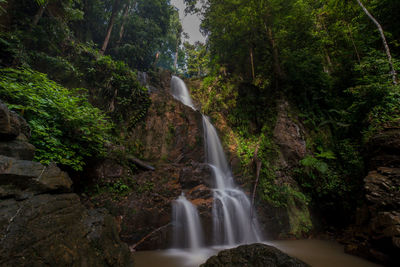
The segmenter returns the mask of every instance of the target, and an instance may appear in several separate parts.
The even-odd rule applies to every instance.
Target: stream
[[[313,239],[305,240],[275,241],[265,242],[265,244],[274,246],[291,256],[293,256],[307,263],[313,267],[376,267],[381,265],[375,264],[364,259],[344,253],[343,246],[334,241],[319,240]],[[190,252],[185,252],[181,250],[138,251],[134,253],[135,265],[137,267],[196,267],[205,262],[210,256],[217,254],[221,249],[225,249],[228,247],[212,247],[214,248],[200,249],[196,253]]]

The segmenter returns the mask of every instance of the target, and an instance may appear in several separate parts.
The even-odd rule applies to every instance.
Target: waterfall
[[[235,183],[221,143],[216,130],[207,116],[203,115],[204,140],[207,162],[211,168],[214,180],[212,216],[213,222],[214,245],[234,245],[238,244],[260,242],[260,233],[257,220],[251,212],[252,207],[251,203],[246,195]],[[171,82],[171,91],[173,96],[184,104],[194,109],[191,97],[185,84],[180,78],[173,76]],[[174,220],[178,224],[183,223],[188,219],[174,212]],[[197,211],[193,213],[193,220],[197,220],[198,216]],[[196,235],[201,232],[196,230]],[[177,201],[181,201],[182,195]],[[185,240],[184,238],[179,240]]]
[[[176,248],[188,248],[192,250],[198,249],[203,246],[203,236],[202,229],[198,213],[196,208],[186,198],[183,193],[178,199],[174,201],[173,206],[173,246]]]
[[[176,76],[172,76],[171,83],[171,93],[173,97],[187,106],[191,107],[192,109],[196,110],[194,106],[186,85],[183,80]]]
[[[214,241],[216,245],[232,245],[246,243],[260,242],[260,233],[257,219],[251,213],[252,205],[248,198],[245,194],[235,183],[216,130],[207,117],[203,115],[203,122],[205,143],[207,163],[210,165],[213,172],[214,183],[213,196],[214,200],[213,205],[213,229]]]

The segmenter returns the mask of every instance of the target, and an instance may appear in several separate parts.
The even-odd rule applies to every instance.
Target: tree
[[[105,50],[106,51],[110,38],[115,19],[118,12],[119,6],[119,0],[114,0],[114,2],[112,8],[112,12],[109,23],[108,24],[106,35],[101,49],[100,52],[100,54],[104,54]]]
[[[391,72],[390,73],[392,76],[393,84],[397,85],[397,74],[395,69],[394,68],[392,60],[392,56],[382,27],[379,22],[375,19],[367,9],[362,3],[360,0],[356,0],[359,5],[365,13],[373,22],[376,25],[381,36],[382,41],[385,49],[388,60],[388,62],[390,69]]]

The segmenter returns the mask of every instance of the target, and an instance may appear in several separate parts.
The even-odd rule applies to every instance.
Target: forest
[[[273,266],[328,266],[339,257],[353,255],[344,266],[399,266],[400,262],[400,69],[400,0],[16,0],[0,0],[0,266],[164,266],[167,256],[145,252],[177,248],[193,256],[205,248],[209,249],[199,263],[173,261],[170,266],[249,266],[270,266],[268,256],[275,247],[288,254],[276,256]],[[305,246],[311,251],[321,249],[327,244],[310,242],[333,242],[341,254],[316,262],[285,250],[286,241],[303,247],[303,240],[311,240]],[[184,29],[176,2],[183,2],[186,16],[198,16],[201,21],[200,30],[206,42],[193,42]],[[194,243],[190,220],[199,219],[199,236]],[[250,220],[236,226],[236,214]],[[244,244],[253,244],[221,251],[213,246],[237,247]],[[266,241],[276,242],[262,247],[254,244]],[[230,231],[244,234],[230,238]],[[240,203],[243,207],[227,216]],[[178,216],[189,216],[185,223]]]

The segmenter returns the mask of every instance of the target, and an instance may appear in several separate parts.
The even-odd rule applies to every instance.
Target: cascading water
[[[172,76],[171,83],[171,93],[174,97],[174,98],[178,100],[187,106],[191,107],[192,109],[196,110],[194,106],[186,85],[183,80],[176,76]]]
[[[257,220],[251,213],[252,205],[245,193],[235,185],[231,171],[226,160],[224,152],[216,130],[207,117],[203,115],[203,122],[207,160],[208,164],[212,167],[215,184],[213,196],[214,200],[213,205],[213,219],[214,239],[216,245],[232,245],[246,243],[260,242],[260,233]]]
[[[213,221],[213,231],[215,245],[232,245],[246,243],[260,242],[260,233],[257,219],[251,213],[252,206],[248,198],[243,191],[236,186],[228,163],[216,130],[207,117],[203,115],[203,124],[207,162],[212,169],[214,181],[213,198],[214,198],[212,211]],[[193,109],[195,109],[186,85],[180,78],[173,76],[171,82],[171,88],[172,94],[175,98]],[[178,225],[187,219],[183,216],[174,213],[174,219]],[[197,221],[198,215],[196,210],[193,215]],[[176,236],[174,240],[184,240]]]
[[[184,195],[182,194],[178,199],[174,201],[173,206],[173,244],[174,248],[188,248],[192,250],[198,249],[203,246],[203,236],[202,229],[198,213],[196,207],[188,201]]]

